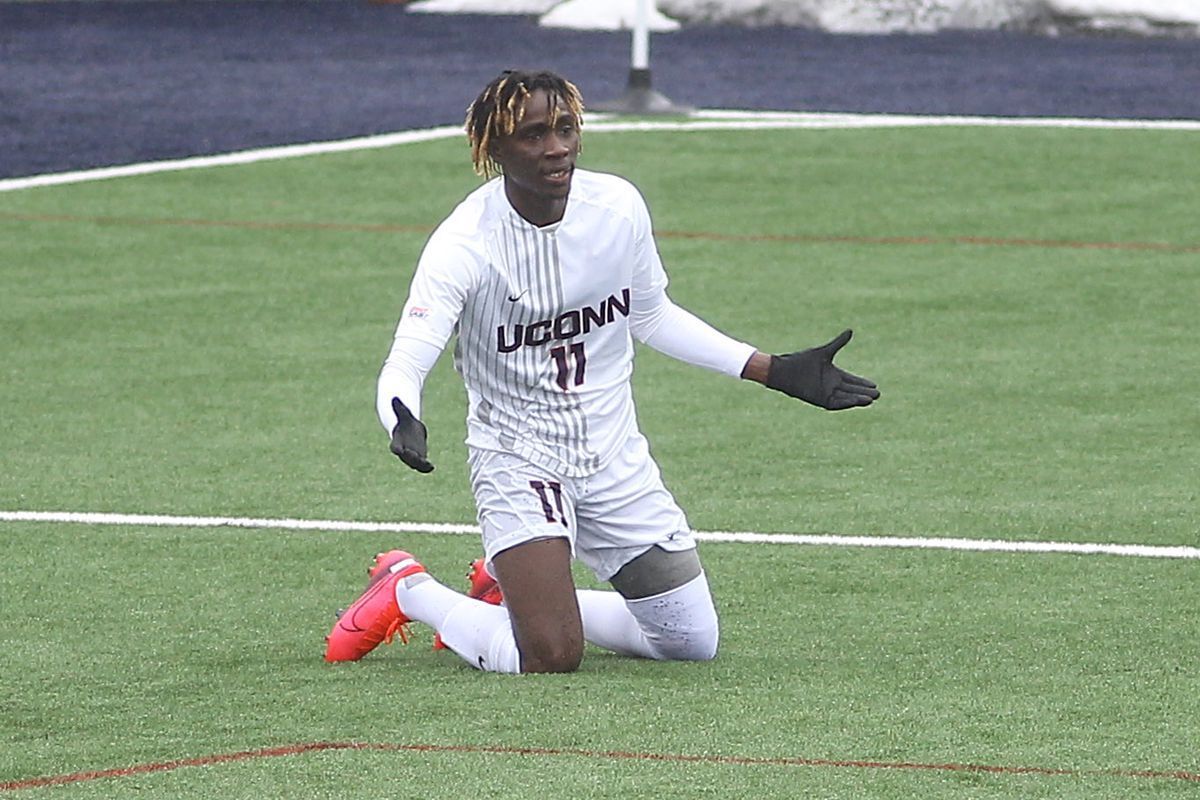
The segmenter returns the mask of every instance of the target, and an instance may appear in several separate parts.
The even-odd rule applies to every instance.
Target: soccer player
[[[507,71],[489,83],[469,107],[465,126],[476,171],[485,179],[432,234],[421,255],[391,348],[378,380],[377,410],[394,454],[417,472],[431,472],[421,407],[423,381],[451,337],[456,336],[454,360],[468,391],[467,439],[470,473],[486,555],[474,565],[468,595],[436,581],[412,555],[399,549],[377,554],[367,589],[339,618],[327,640],[326,661],[358,660],[413,621],[431,625],[443,644],[478,669],[497,672],[570,672],[580,665],[585,641],[625,655],[666,660],[708,660],[718,651],[718,618],[687,519],[664,484],[636,421],[631,389],[634,339],[682,361],[756,382],[831,411],[869,405],[880,396],[874,383],[835,367],[833,357],[851,337],[849,329],[822,346],[778,357],[724,335],[670,300],[645,201],[630,182],[576,167],[583,120],[581,95],[573,84],[553,73]],[[575,556],[616,591],[576,590],[569,567]]]

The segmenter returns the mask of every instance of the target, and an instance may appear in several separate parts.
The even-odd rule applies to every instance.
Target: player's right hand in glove
[[[391,433],[390,450],[412,469],[422,473],[429,473],[435,468],[427,459],[427,433],[425,425],[417,419],[398,397],[392,397],[392,407],[397,417],[397,422]]]
[[[851,338],[852,331],[847,329],[825,345],[781,356],[771,356],[765,386],[828,410],[839,410],[869,405],[881,395],[875,383],[865,378],[846,372],[832,363],[833,357]]]

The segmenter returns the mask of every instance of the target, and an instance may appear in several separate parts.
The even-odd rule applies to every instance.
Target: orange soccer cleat
[[[493,605],[500,605],[503,601],[502,591],[497,581],[486,571],[483,558],[477,558],[471,564],[467,576],[469,583],[468,596]]]
[[[391,643],[397,633],[404,644],[408,642],[407,618],[398,606],[395,595],[396,584],[400,579],[425,572],[425,568],[409,553],[398,549],[376,555],[373,565],[368,571],[370,578],[365,590],[351,606],[341,613],[331,632],[326,638],[327,646],[324,660],[331,662],[359,660],[383,642]]]
[[[502,591],[497,581],[485,570],[483,558],[477,558],[471,563],[467,576],[469,584],[466,596],[494,605],[501,605],[503,601]],[[446,648],[441,639],[440,635],[435,635],[433,646],[435,650]]]

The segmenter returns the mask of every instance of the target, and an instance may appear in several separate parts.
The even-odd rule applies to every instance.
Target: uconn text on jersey
[[[590,332],[595,327],[600,327],[615,320],[618,313],[623,317],[629,317],[631,289],[627,287],[621,290],[620,298],[614,294],[603,300],[595,307],[588,306],[567,311],[552,319],[546,319],[524,325],[520,323],[497,327],[497,348],[500,353],[512,352],[523,346],[532,347],[540,346],[554,340],[562,340]]]

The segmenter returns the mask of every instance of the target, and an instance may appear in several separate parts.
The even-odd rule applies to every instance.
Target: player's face
[[[503,170],[506,195],[518,213],[535,225],[546,225],[560,220],[565,210],[580,143],[579,122],[556,97],[539,88],[524,101],[524,112],[513,133],[496,140],[492,154]]]

